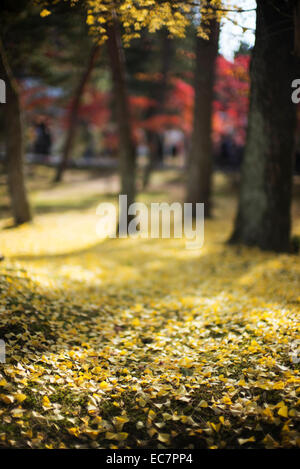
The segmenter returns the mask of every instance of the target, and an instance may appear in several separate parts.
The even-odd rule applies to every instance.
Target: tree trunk
[[[164,113],[165,109],[167,94],[168,90],[170,70],[174,51],[172,41],[168,36],[168,30],[166,29],[162,31],[161,46],[161,79],[156,87],[156,91],[154,98],[157,102],[157,106],[150,108],[147,118]],[[149,130],[147,133],[147,138],[149,146],[149,155],[143,178],[143,189],[146,189],[150,181],[151,175],[153,170],[157,164],[162,158],[162,145],[160,139],[160,135],[156,132]]]
[[[231,242],[257,246],[263,250],[290,251],[291,207],[292,179],[296,116],[296,108],[291,99],[291,83],[297,75],[296,59],[293,53],[294,43],[293,6],[291,2],[257,0],[257,17],[256,38],[251,67],[251,91],[247,141],[242,169],[241,187],[238,212]]]
[[[205,203],[205,216],[211,216],[211,193],[213,161],[212,134],[212,118],[214,91],[215,75],[215,66],[218,53],[218,45],[220,28],[220,24],[216,19],[212,19],[209,24],[210,36],[208,40],[198,37],[196,39],[196,59],[195,82],[195,97],[194,124],[188,166],[187,196],[186,201],[193,204],[200,203]]]
[[[76,133],[76,129],[78,124],[78,118],[79,110],[82,99],[86,86],[89,81],[94,68],[101,51],[101,46],[95,45],[92,50],[89,59],[87,66],[83,73],[81,77],[74,96],[70,110],[69,117],[69,126],[64,146],[63,151],[62,159],[57,169],[56,176],[55,174],[54,182],[62,182],[63,174],[67,167],[70,157],[73,146]]]
[[[126,83],[125,74],[125,61],[119,29],[118,22],[114,21],[107,26],[108,40],[108,49],[111,65],[117,121],[119,136],[119,159],[121,183],[121,195],[127,195],[127,200],[128,206],[135,202],[136,188],[136,150],[132,132],[129,99]]]
[[[294,28],[295,36],[294,34],[295,46],[295,53],[299,58],[300,56],[300,0],[295,0],[294,9]]]
[[[5,49],[1,39],[0,40],[0,68],[6,83],[6,93],[5,118],[6,159],[8,182],[8,187],[11,199],[11,203],[14,220],[17,225],[28,222],[32,219],[31,212],[26,192],[24,179],[23,164],[23,126],[20,103],[18,85],[14,77],[8,61]]]

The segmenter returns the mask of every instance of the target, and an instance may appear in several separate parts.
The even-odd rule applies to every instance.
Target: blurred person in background
[[[43,160],[48,160],[51,153],[52,143],[52,139],[48,124],[45,119],[40,119],[36,124],[36,139],[34,143],[34,147],[33,150],[36,155],[41,156]]]

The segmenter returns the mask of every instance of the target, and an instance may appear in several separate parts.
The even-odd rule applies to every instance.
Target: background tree
[[[78,124],[80,106],[84,93],[92,74],[94,68],[101,51],[101,45],[93,45],[87,64],[80,78],[73,97],[69,112],[68,121],[68,127],[63,150],[61,161],[58,166],[54,180],[54,182],[61,182],[65,170],[68,164],[73,146],[76,133],[76,128]]]
[[[187,187],[186,201],[194,204],[200,202],[205,203],[205,215],[210,217],[211,211],[211,194],[213,159],[212,134],[212,120],[214,93],[215,76],[216,60],[218,52],[218,47],[220,24],[218,18],[214,12],[211,18],[207,19],[206,14],[202,20],[203,25],[207,26],[207,38],[199,37],[196,38],[195,92],[194,115],[194,124],[188,164]],[[206,7],[209,8],[209,1]]]
[[[125,58],[123,52],[118,22],[114,19],[107,27],[109,59],[110,58],[113,79],[116,114],[119,132],[119,158],[121,181],[121,193],[127,196],[128,206],[134,202],[136,193],[135,181],[136,163],[136,149],[133,137],[129,99],[125,76]]]
[[[14,220],[16,224],[22,224],[31,220],[31,212],[26,192],[24,179],[23,162],[24,141],[23,140],[23,126],[19,90],[17,82],[14,76],[1,38],[0,39],[0,71],[6,84],[6,97],[7,101],[5,105],[5,130],[6,152],[6,163],[9,191],[11,198],[11,204]]]
[[[297,73],[294,51],[294,39],[293,2],[282,2],[278,0],[257,0],[257,16],[256,39],[251,67],[251,94],[247,141],[242,170],[242,177],[238,212],[231,242],[257,246],[263,249],[278,251],[288,251],[290,247],[292,178],[295,124],[296,120],[296,108],[291,99],[291,84]]]
[[[6,151],[6,163],[7,179],[13,217],[16,224],[21,224],[30,221],[32,217],[29,202],[27,197],[24,178],[23,159],[24,154],[23,121],[20,99],[20,94],[19,85],[16,78],[15,69],[21,70],[22,66],[22,54],[19,48],[12,61],[11,57],[16,50],[16,43],[20,37],[25,31],[31,27],[35,19],[38,18],[38,11],[32,7],[28,9],[26,1],[21,1],[13,5],[9,1],[4,1],[1,6],[2,10],[1,14],[0,23],[1,34],[0,39],[0,73],[6,83],[7,97],[7,102],[4,106],[4,136]],[[24,40],[21,44],[21,48],[23,52],[28,48],[28,41]],[[32,64],[36,60],[33,57]]]
[[[71,11],[63,4],[59,6],[59,11],[44,22],[40,17],[40,9],[34,4],[23,0],[15,4],[5,0],[1,6],[2,10],[0,19],[2,44],[1,51],[1,72],[7,83],[7,104],[5,108],[4,119],[6,123],[4,133],[2,137],[6,142],[6,155],[9,193],[11,197],[13,214],[16,223],[20,224],[31,219],[31,212],[26,194],[24,178],[23,161],[23,153],[26,142],[24,140],[24,128],[26,124],[24,120],[23,103],[20,97],[24,97],[25,88],[24,84],[28,78],[35,77],[35,81],[39,86],[61,84],[64,79],[65,72],[61,70],[61,58],[57,52],[61,45],[62,34],[78,38],[82,32],[82,26],[78,28],[73,20],[80,8],[76,8]],[[52,40],[49,44],[49,36]],[[85,22],[81,23],[85,26]]]

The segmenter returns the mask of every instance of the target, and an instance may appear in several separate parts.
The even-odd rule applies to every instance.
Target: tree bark
[[[85,89],[89,81],[96,63],[100,54],[101,46],[95,45],[92,50],[86,68],[83,73],[78,84],[76,91],[74,95],[69,114],[69,125],[65,142],[63,149],[62,159],[57,169],[56,176],[55,174],[54,182],[61,182],[69,161],[74,142],[78,120],[79,109]]]
[[[298,66],[294,53],[294,40],[293,7],[292,2],[283,2],[279,0],[257,0],[257,17],[256,38],[251,67],[251,92],[247,140],[242,171],[239,207],[231,242],[257,246],[264,250],[272,250],[277,252],[290,250],[292,180],[296,119],[296,107],[291,100],[291,84],[296,75]]]
[[[215,75],[215,66],[218,53],[218,45],[220,28],[220,24],[216,19],[212,19],[209,24],[210,36],[208,40],[198,37],[196,39],[196,59],[195,82],[195,96],[194,123],[188,165],[187,196],[186,201],[193,204],[200,203],[205,203],[205,217],[211,216],[211,193],[213,161],[212,134],[212,118],[214,91]]]
[[[295,0],[294,9],[294,29],[295,35],[294,33],[295,48],[295,52],[296,56],[300,57],[300,0]]]
[[[30,207],[27,197],[24,180],[23,161],[23,126],[18,85],[13,75],[2,40],[0,38],[0,68],[6,84],[5,124],[6,156],[6,162],[9,192],[11,199],[11,206],[15,224],[19,225],[28,222],[32,219]]]
[[[129,98],[126,84],[125,71],[125,59],[123,51],[119,27],[116,21],[112,21],[107,27],[108,41],[108,49],[111,65],[115,104],[116,108],[116,114],[119,137],[119,160],[121,183],[121,195],[127,195],[128,206],[135,202],[136,190],[136,149],[133,137],[130,111]]]

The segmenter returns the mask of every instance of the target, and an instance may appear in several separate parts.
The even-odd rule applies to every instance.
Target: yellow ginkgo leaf
[[[136,319],[133,319],[132,324],[131,322],[132,326],[136,327],[140,326],[140,320],[138,318],[134,318]]]
[[[68,431],[72,436],[79,437],[80,433],[80,431],[78,427],[70,427],[72,428],[68,428]]]
[[[22,403],[25,399],[26,401],[27,396],[25,394],[21,393],[16,393],[18,394],[14,394],[14,398],[20,403]]]
[[[285,405],[284,405],[280,407],[278,411],[278,415],[282,416],[283,417],[288,418],[288,407]]]
[[[41,17],[46,17],[50,15],[51,13],[49,10],[45,9],[43,9],[40,14]]]
[[[240,438],[238,440],[239,444],[242,445],[243,445],[249,442],[255,442],[255,437],[253,436],[251,437],[246,439]]]
[[[109,388],[109,384],[105,381],[102,381],[99,385],[100,389],[105,390]]]
[[[43,407],[47,407],[45,408],[51,407],[51,403],[48,397],[46,396],[44,396],[42,400],[42,403]]]
[[[201,400],[199,404],[199,407],[203,408],[207,408],[208,407],[208,403],[204,400]]]
[[[163,443],[169,444],[170,442],[170,435],[165,433],[159,433],[158,436],[158,440]]]
[[[84,434],[85,434],[90,438],[94,440],[97,438],[100,432],[99,430],[86,429],[85,431],[84,429]]]
[[[14,401],[14,397],[10,395],[0,394],[0,397],[1,401],[5,403],[6,404],[12,404]]]

